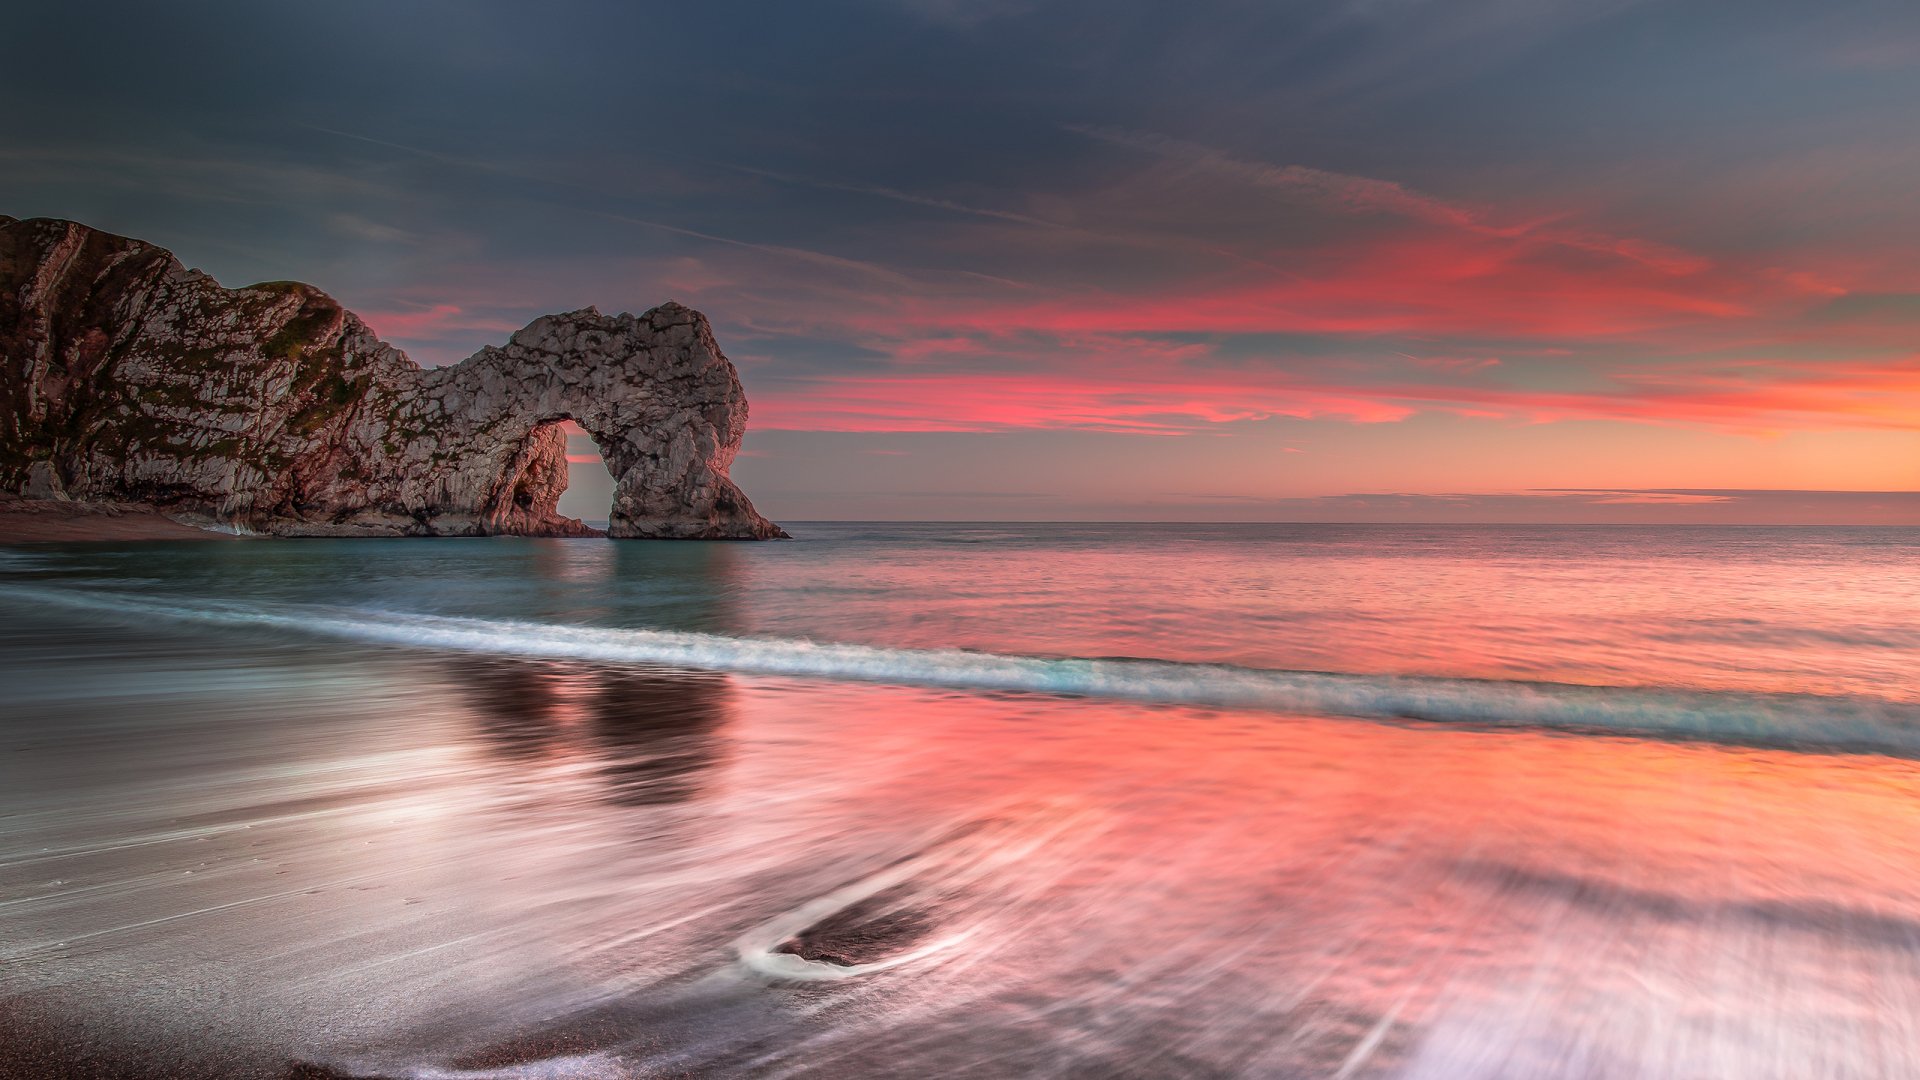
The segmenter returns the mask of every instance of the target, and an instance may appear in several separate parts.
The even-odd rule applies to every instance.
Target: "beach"
[[[212,540],[232,538],[227,534],[183,524],[147,507],[134,504],[86,503],[46,499],[27,499],[0,493],[0,544],[152,541],[157,540]]]
[[[743,547],[528,540],[283,542],[16,548],[0,564],[8,712],[0,733],[0,894],[10,930],[0,952],[0,1073],[11,1076],[1553,1076],[1903,1077],[1918,1069],[1904,1019],[1920,1010],[1920,829],[1912,828],[1920,768],[1904,741],[1920,707],[1903,675],[1920,645],[1897,616],[1920,582],[1920,534],[1910,530],[1632,530],[1165,527],[813,525],[792,544]]]

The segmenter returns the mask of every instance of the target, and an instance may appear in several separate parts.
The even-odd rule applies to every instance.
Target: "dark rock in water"
[[[839,910],[775,947],[773,952],[793,954],[807,960],[849,967],[878,962],[904,950],[932,931],[937,924],[926,908],[908,905],[909,890],[899,889],[883,892]]]
[[[341,1071],[321,1064],[301,1061],[292,1063],[282,1080],[382,1080],[378,1077],[370,1078],[364,1074]]]
[[[594,535],[594,530],[556,511],[566,480],[565,439],[558,422],[571,418],[593,436],[616,480],[608,536],[637,538],[768,539],[786,534],[759,514],[727,475],[746,429],[747,405],[739,380],[701,313],[671,302],[639,315],[606,316],[591,308],[537,319],[506,342],[449,367],[425,370],[376,337],[357,317],[311,285],[280,281],[229,290],[155,246],[66,221],[0,219],[0,490],[42,499],[144,504],[185,520],[254,532],[301,536],[464,535]]]

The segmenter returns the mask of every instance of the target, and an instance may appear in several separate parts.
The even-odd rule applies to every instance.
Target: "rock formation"
[[[606,316],[591,308],[537,319],[506,342],[452,366],[423,370],[316,287],[289,281],[229,290],[156,246],[57,219],[0,219],[0,489],[34,498],[146,504],[177,518],[246,531],[296,536],[469,535],[588,535],[594,531],[556,511],[567,468],[562,420],[572,419],[594,437],[616,481],[608,535],[633,538],[764,539],[786,535],[759,514],[727,475],[745,430],[748,406],[735,369],[718,348],[704,315],[670,301],[641,315]]]

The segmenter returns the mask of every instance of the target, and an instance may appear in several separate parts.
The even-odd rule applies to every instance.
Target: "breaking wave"
[[[1920,756],[1920,706],[1867,697],[1650,688],[1415,676],[1370,675],[1269,669],[1151,659],[1022,656],[953,649],[901,649],[852,644],[644,629],[594,627],[359,609],[204,602],[177,603],[113,592],[3,585],[0,595],[118,618],[165,619],[212,626],[275,631],[365,643],[552,660],[643,664],[717,671],[997,692],[1018,692],[1387,720],[1414,720],[1491,727],[1531,727],[1712,740],[1759,745],[1865,751]]]

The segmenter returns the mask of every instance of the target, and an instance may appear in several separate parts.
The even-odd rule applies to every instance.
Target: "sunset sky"
[[[0,68],[0,214],[68,217],[163,244],[230,285],[292,277],[324,287],[423,364],[454,362],[549,310],[642,310],[671,297],[708,313],[752,400],[751,432],[734,476],[772,518],[1920,522],[1920,5],[1739,0],[1379,0],[1024,3],[1019,0],[868,0],[848,3],[71,5],[10,14],[8,63]],[[584,460],[565,510],[604,517],[605,471]]]

